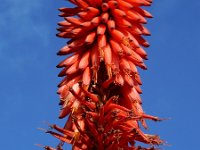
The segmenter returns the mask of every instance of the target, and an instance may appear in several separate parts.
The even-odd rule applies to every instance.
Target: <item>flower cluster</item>
[[[142,102],[140,95],[142,92],[140,86],[142,83],[137,68],[147,69],[143,61],[147,59],[147,55],[143,48],[150,45],[142,36],[151,34],[143,25],[147,23],[146,18],[152,18],[152,15],[140,6],[150,6],[153,0],[68,0],[76,6],[73,8],[60,8],[60,16],[64,17],[64,21],[58,23],[59,27],[57,37],[66,38],[70,39],[67,43],[57,54],[69,56],[56,66],[63,69],[58,75],[64,78],[58,86],[58,93],[60,97],[60,104],[62,108],[60,112],[59,118],[69,117],[63,129],[55,124],[50,127],[56,131],[46,131],[63,142],[73,144],[73,150],[116,150],[154,150],[154,145],[159,145],[164,142],[156,135],[145,134],[141,129],[140,124],[147,129],[146,119],[159,121],[159,118],[144,113],[141,106]],[[150,145],[150,148],[145,148],[140,146],[136,146],[137,141]],[[57,149],[62,149],[60,144]],[[44,149],[51,149],[49,146]]]

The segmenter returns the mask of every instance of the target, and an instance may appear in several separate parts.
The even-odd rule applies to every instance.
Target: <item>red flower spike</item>
[[[140,95],[142,92],[140,86],[142,82],[137,69],[139,67],[146,70],[147,68],[144,63],[144,59],[147,59],[147,54],[142,47],[149,47],[149,43],[145,40],[143,36],[149,36],[150,32],[143,24],[147,23],[146,18],[152,18],[151,14],[145,10],[140,6],[150,6],[153,0],[68,0],[76,6],[73,8],[60,8],[60,16],[64,17],[64,21],[59,22],[58,37],[71,39],[67,43],[58,53],[58,55],[65,55],[72,54],[56,66],[63,69],[58,76],[64,76],[64,78],[58,86],[59,88],[57,92],[60,96],[61,111],[59,117],[60,119],[68,116],[68,120],[63,128],[54,125],[50,126],[57,132],[46,131],[63,142],[72,144],[72,150],[114,150],[112,149],[157,150],[151,146],[163,144],[163,141],[156,135],[144,134],[139,125],[139,121],[147,129],[146,120],[161,121],[162,119],[144,113],[142,106],[142,101]],[[150,148],[146,147],[136,146],[137,141],[150,145]],[[61,145],[55,149],[48,147],[43,147],[46,149],[60,150],[63,146]]]

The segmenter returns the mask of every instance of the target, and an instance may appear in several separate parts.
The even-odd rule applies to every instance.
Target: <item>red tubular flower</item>
[[[150,32],[145,28],[143,24],[147,23],[146,18],[152,18],[152,15],[140,6],[150,6],[153,0],[68,0],[76,6],[73,8],[60,8],[61,13],[60,16],[64,17],[64,21],[58,23],[59,27],[57,37],[66,38],[70,39],[67,43],[58,53],[58,55],[65,55],[72,54],[56,66],[63,69],[58,76],[66,76],[59,85],[58,92],[60,96],[60,104],[62,107],[59,118],[69,117],[66,124],[63,128],[53,125],[51,128],[58,132],[48,131],[46,132],[56,137],[63,143],[68,143],[72,144],[74,150],[93,150],[113,150],[118,149],[131,150],[154,150],[154,147],[148,148],[143,148],[140,146],[136,146],[137,141],[153,146],[162,144],[164,142],[156,135],[144,134],[139,125],[139,121],[147,129],[146,119],[160,121],[160,119],[151,115],[145,114],[141,106],[142,102],[140,95],[142,93],[140,86],[142,83],[137,68],[147,69],[143,61],[145,59],[147,59],[147,55],[143,48],[150,45],[143,37],[143,35],[150,35]]]

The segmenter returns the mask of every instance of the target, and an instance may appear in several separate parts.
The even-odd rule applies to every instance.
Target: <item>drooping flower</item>
[[[148,69],[142,60],[147,59],[147,55],[143,48],[150,45],[142,36],[151,34],[143,24],[147,23],[146,18],[152,18],[151,14],[145,10],[140,6],[150,6],[153,0],[68,0],[76,6],[73,8],[60,8],[61,13],[60,16],[64,17],[64,21],[58,23],[59,27],[57,37],[66,38],[70,39],[67,43],[58,53],[58,55],[68,55],[57,67],[63,69],[58,75],[64,78],[58,86],[58,93],[60,97],[60,102],[61,108],[59,118],[69,117],[64,127],[60,127],[56,125],[50,126],[56,131],[50,131],[46,132],[59,139],[63,143],[68,143],[72,144],[74,150],[86,149],[91,150],[113,150],[117,149],[150,150],[156,149],[152,145],[159,145],[164,142],[156,135],[144,134],[139,124],[140,121],[144,128],[148,128],[145,120],[149,119],[160,122],[160,118],[145,114],[141,106],[142,102],[140,95],[142,92],[140,86],[142,83],[137,68]],[[136,146],[137,141],[150,145],[150,148],[143,148],[140,146]]]

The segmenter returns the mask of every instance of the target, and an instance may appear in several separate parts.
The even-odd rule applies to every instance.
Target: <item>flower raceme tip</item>
[[[63,69],[58,75],[64,78],[58,86],[58,93],[60,97],[60,101],[61,109],[59,118],[64,118],[69,116],[64,127],[59,127],[56,125],[52,125],[52,131],[46,132],[66,143],[72,144],[74,150],[90,149],[107,150],[119,149],[148,150],[155,150],[154,145],[159,145],[164,142],[156,135],[144,134],[140,126],[140,122],[144,128],[148,128],[145,120],[161,121],[158,117],[151,116],[145,113],[142,108],[142,101],[140,95],[142,91],[140,87],[142,83],[137,67],[146,70],[147,68],[143,61],[148,58],[144,48],[149,47],[149,43],[145,40],[143,36],[149,36],[151,32],[144,26],[147,22],[147,18],[152,18],[151,14],[142,8],[152,5],[152,0],[68,0],[76,6],[73,8],[64,7],[59,9],[60,15],[65,20],[58,23],[59,27],[57,36],[63,38],[68,38],[69,40],[65,46],[57,54],[68,56],[56,66]],[[150,148],[136,146],[137,141],[150,145]]]

